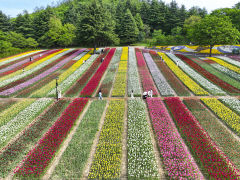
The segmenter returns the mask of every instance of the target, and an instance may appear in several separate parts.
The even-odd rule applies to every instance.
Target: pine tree
[[[132,15],[130,10],[128,8],[124,16],[124,19],[121,25],[121,31],[119,36],[121,40],[121,44],[128,44],[128,45],[132,43],[136,42],[139,34],[139,31],[136,23],[135,20]]]
[[[120,41],[115,33],[115,23],[111,16],[109,12],[102,4],[97,1],[93,1],[91,4],[85,6],[82,15],[80,23],[78,27],[77,36],[78,36],[80,41],[89,45],[94,46],[94,50],[98,46],[103,46],[107,45],[116,44]]]
[[[0,30],[4,32],[12,30],[11,29],[11,27],[10,18],[7,16],[0,10]]]

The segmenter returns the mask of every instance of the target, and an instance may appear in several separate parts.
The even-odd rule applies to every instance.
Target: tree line
[[[222,20],[231,23],[232,29],[240,30],[240,26],[239,22],[240,12],[239,3],[232,8],[226,8],[215,10],[209,15],[205,8],[193,7],[188,10],[184,5],[180,6],[173,0],[171,3],[167,4],[161,0],[95,0],[88,1],[84,0],[64,0],[53,6],[48,6],[45,8],[36,8],[34,12],[30,15],[27,10],[20,14],[15,18],[10,18],[0,10],[0,53],[9,50],[7,49],[45,47],[49,48],[58,47],[81,46],[88,46],[92,47],[112,45],[128,45],[139,42],[146,42],[152,45],[171,45],[186,44],[190,42],[200,43],[195,37],[197,28],[202,20],[212,16],[219,18],[223,18]]]

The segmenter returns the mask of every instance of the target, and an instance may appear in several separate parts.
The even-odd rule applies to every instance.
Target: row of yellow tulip
[[[122,150],[122,142],[123,124],[125,109],[125,104],[124,100],[112,100],[109,104],[108,110],[107,110],[103,126],[97,147],[88,177],[90,179],[116,179],[120,177]]]
[[[63,81],[76,70],[83,64],[83,61],[85,61],[90,57],[92,56],[88,53],[87,54],[83,56],[80,60],[75,63],[69,68],[59,76],[58,83],[61,83]],[[55,88],[56,85],[54,84],[56,83],[55,80],[52,80],[51,82],[34,92],[31,96],[34,97],[43,97],[54,88]]]
[[[208,59],[210,59],[223,66],[240,74],[240,68],[237,67],[228,63],[223,60],[213,57],[208,57]]]
[[[215,114],[219,117],[232,129],[237,133],[240,134],[240,116],[238,115],[215,98],[201,98],[201,99]]]
[[[115,81],[113,87],[112,96],[124,97],[125,95],[127,83],[127,77],[128,61],[128,47],[123,47],[121,58],[119,65],[118,72],[116,76]]]
[[[123,47],[122,52],[121,59],[119,60],[128,60],[128,47]]]
[[[168,66],[182,82],[195,94],[198,95],[208,95],[208,92],[206,91],[202,88],[186,74],[167,56],[163,53],[159,53],[161,52],[157,53],[161,56]]]

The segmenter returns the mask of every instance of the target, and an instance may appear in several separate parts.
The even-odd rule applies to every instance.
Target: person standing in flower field
[[[152,99],[153,93],[152,88],[150,91],[150,96]]]
[[[131,98],[134,98],[133,89],[131,92]]]
[[[98,95],[99,93],[99,100],[102,100],[102,93],[100,89]]]

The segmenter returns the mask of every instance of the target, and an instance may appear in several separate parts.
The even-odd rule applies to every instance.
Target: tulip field
[[[191,55],[182,50],[175,53],[167,52],[168,48],[149,49],[138,47],[109,47],[97,49],[96,53],[90,48],[51,49],[35,50],[0,59],[0,179],[49,179],[53,180],[66,179],[189,179],[240,179],[240,66],[239,57],[218,55],[211,57]],[[152,94],[145,99],[142,94],[151,90]]]

